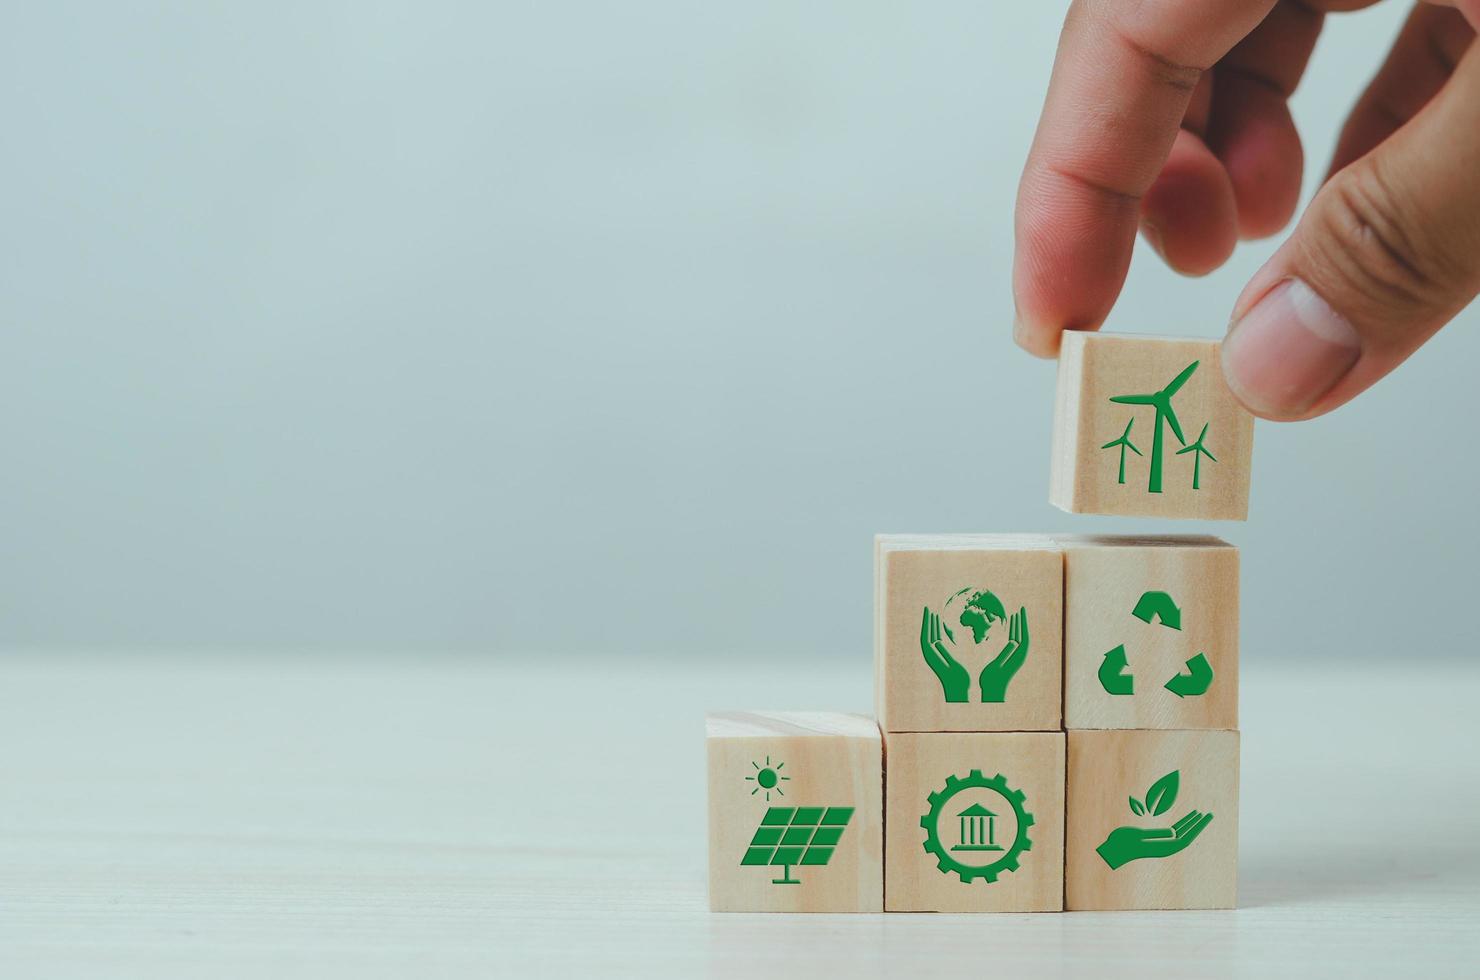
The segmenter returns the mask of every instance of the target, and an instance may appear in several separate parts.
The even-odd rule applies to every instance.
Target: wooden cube
[[[1247,512],[1254,418],[1233,398],[1221,371],[1219,342],[1070,331],[1064,334],[1060,353],[1054,427],[1050,501],[1068,512],[1112,515],[1244,520]]]
[[[875,654],[877,714],[885,731],[1000,731],[1059,730],[1062,712],[1062,554],[1053,540],[1041,535],[880,535],[875,543]]]
[[[707,715],[710,909],[714,911],[783,912],[877,912],[882,910],[882,744],[878,725],[866,716],[823,712],[721,712]]]
[[[1008,733],[886,733],[886,839],[885,910],[892,911],[993,912],[1056,911],[1063,910],[1065,741],[1063,732],[1016,732]]]
[[[1086,910],[1231,908],[1236,904],[1239,733],[1235,731],[1068,731],[1067,818],[1065,887],[1067,910]]]
[[[1065,554],[1065,726],[1070,729],[1236,729],[1238,725],[1238,658],[1239,558],[1237,549],[1218,538],[1206,536],[1118,537],[1056,537]]]

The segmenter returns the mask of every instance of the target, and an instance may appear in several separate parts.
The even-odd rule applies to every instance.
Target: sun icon
[[[752,760],[752,765],[757,772],[753,775],[747,775],[745,779],[756,784],[752,790],[751,795],[764,791],[766,802],[770,801],[772,791],[779,796],[785,795],[779,783],[783,781],[790,781],[790,776],[780,775],[780,770],[784,768],[785,762],[773,764],[768,754],[764,766]]]

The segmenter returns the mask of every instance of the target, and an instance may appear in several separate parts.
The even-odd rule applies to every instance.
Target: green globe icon
[[[1007,617],[1005,609],[999,598],[989,590],[969,587],[957,592],[947,600],[942,611],[943,626],[947,636],[954,645],[956,638],[956,631],[950,629],[949,624],[956,623],[970,632],[973,642],[979,645],[986,641],[994,624],[1006,622]]]
[[[926,605],[922,611],[920,647],[925,664],[937,675],[946,702],[960,703],[971,699],[972,680],[976,679],[981,701],[996,703],[1006,700],[1006,687],[1028,656],[1029,630],[1025,606],[1009,617],[1002,602],[991,590],[969,586],[953,594],[941,605],[939,614]],[[992,629],[999,623],[1006,625],[1003,629]]]

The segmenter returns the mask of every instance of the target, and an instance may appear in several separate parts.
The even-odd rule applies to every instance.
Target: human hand
[[[1137,227],[1168,264],[1185,274],[1204,275],[1227,260],[1238,239],[1271,236],[1289,221],[1298,202],[1304,156],[1286,101],[1300,78],[1327,12],[1368,7],[1378,0],[1155,0],[1135,4],[1074,0],[1066,19],[1044,109],[1018,192],[1014,284],[1018,344],[1041,356],[1055,355],[1063,329],[1098,329],[1125,281]],[[1232,391],[1252,412],[1273,419],[1303,419],[1329,412],[1366,389],[1408,357],[1480,292],[1480,46],[1473,43],[1480,20],[1480,0],[1440,0],[1415,6],[1386,61],[1347,119],[1327,178],[1290,237],[1252,279],[1235,304],[1221,363]]]
[[[1114,829],[1096,850],[1111,869],[1115,870],[1129,862],[1144,858],[1163,858],[1179,852],[1191,844],[1214,817],[1193,809],[1170,828],[1153,828],[1121,827]]]
[[[979,678],[982,702],[999,703],[1005,701],[1007,686],[1027,657],[1029,650],[1029,635],[1025,607],[1020,607],[1020,611],[1009,618],[1009,640],[1001,652],[983,668]]]
[[[926,662],[937,676],[941,684],[946,701],[954,703],[969,701],[970,676],[965,668],[952,656],[943,643],[939,616],[926,607],[923,612],[920,642],[922,653]]]

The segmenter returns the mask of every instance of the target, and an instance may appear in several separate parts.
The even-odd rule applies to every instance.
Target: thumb
[[[1309,418],[1330,411],[1364,391],[1406,359],[1480,292],[1480,44],[1472,44],[1440,94],[1378,147],[1335,174],[1317,194],[1293,234],[1252,280],[1238,301],[1221,356],[1231,391],[1257,416],[1286,420]]]

